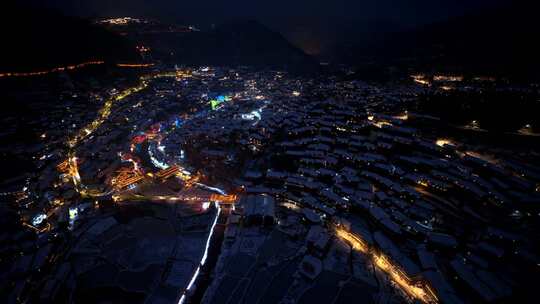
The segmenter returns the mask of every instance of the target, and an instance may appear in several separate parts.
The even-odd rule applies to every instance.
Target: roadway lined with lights
[[[217,209],[216,215],[215,217],[207,238],[203,255],[196,270],[192,276],[187,287],[183,290],[177,304],[183,304],[186,300],[188,296],[188,292],[190,291],[197,279],[201,269],[205,265],[208,255],[208,251],[210,246],[210,242],[214,233],[215,227],[221,212],[221,207],[216,201],[215,205]]]
[[[421,280],[414,280],[405,273],[400,266],[393,263],[385,254],[374,248],[369,246],[362,238],[338,226],[335,230],[336,236],[350,244],[353,250],[358,251],[368,256],[376,267],[385,274],[387,275],[390,280],[396,284],[399,289],[403,291],[410,297],[423,303],[433,304],[434,303],[440,303],[434,292],[428,284]]]
[[[110,116],[112,106],[118,101],[120,101],[133,94],[139,92],[148,87],[148,83],[153,79],[165,77],[175,77],[182,76],[183,78],[184,73],[180,73],[176,72],[166,72],[162,73],[145,75],[140,77],[140,81],[138,85],[133,87],[128,88],[106,100],[103,106],[98,112],[98,117],[93,121],[81,129],[79,131],[75,136],[69,139],[67,143],[69,148],[68,155],[68,173],[71,177],[75,186],[76,191],[83,195],[94,197],[98,197],[111,194],[112,190],[105,193],[96,193],[87,190],[87,188],[81,181],[77,165],[76,146],[99,128]]]
[[[96,61],[90,61],[72,65],[62,66],[57,67],[46,70],[26,72],[0,72],[0,78],[15,78],[26,77],[39,76],[66,71],[70,71],[84,68],[85,67],[95,65],[101,65],[105,64],[105,61],[98,60]],[[152,67],[156,65],[153,63],[117,63],[116,66],[122,68],[141,68]]]
[[[134,68],[149,67],[153,67],[155,65],[154,63],[140,64],[121,63],[120,63],[116,64],[117,67],[128,68]]]
[[[22,77],[39,76],[63,71],[79,69],[87,66],[96,65],[100,65],[106,63],[103,61],[91,61],[78,64],[65,66],[57,67],[47,70],[38,71],[30,72],[6,72],[0,73],[0,78],[17,77]]]

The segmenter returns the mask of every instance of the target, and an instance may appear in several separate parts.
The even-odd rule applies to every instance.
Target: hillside
[[[253,21],[239,21],[221,25],[212,30],[186,33],[173,33],[138,35],[136,39],[140,39],[157,53],[158,58],[167,62],[190,65],[202,65],[235,66],[243,65],[250,66],[258,66],[266,68],[282,68],[292,70],[314,70],[318,65],[317,61],[289,43],[281,34],[272,31],[260,23]]]
[[[2,47],[0,59],[0,71],[29,71],[96,60],[102,60],[109,62],[137,60],[138,56],[133,46],[125,39],[100,27],[94,26],[88,21],[71,17],[67,17],[51,11],[24,9],[20,7],[12,7],[0,11],[0,34],[2,38]]]
[[[373,62],[383,65],[392,65],[424,70],[453,71],[490,74],[526,79],[531,77],[538,78],[540,74],[540,58],[536,55],[540,53],[540,46],[534,41],[540,34],[540,26],[536,19],[534,10],[515,6],[503,9],[490,11],[461,17],[421,27],[410,31],[395,33],[379,33],[370,40],[346,46],[337,46],[333,51],[333,56],[343,62],[358,64]]]

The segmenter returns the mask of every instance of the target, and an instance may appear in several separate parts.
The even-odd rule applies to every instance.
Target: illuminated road
[[[89,61],[91,62],[86,62],[74,65],[53,68],[48,70],[29,72],[6,72],[0,73],[0,78],[19,77],[23,77],[40,76],[52,73],[78,69],[88,66],[93,65],[99,65],[104,64],[104,61]]]
[[[145,64],[137,64],[123,63],[119,63],[115,65],[118,67],[129,68],[141,68],[148,67],[152,67],[156,64],[151,63]]]
[[[176,72],[165,72],[157,74],[151,74],[140,77],[140,81],[137,86],[126,89],[112,97],[106,100],[103,106],[98,112],[98,117],[93,121],[81,129],[79,131],[76,135],[69,139],[67,143],[69,149],[68,154],[69,174],[72,178],[76,190],[84,196],[99,197],[111,194],[111,191],[101,193],[93,191],[88,191],[86,186],[81,181],[76,160],[76,147],[85,139],[97,130],[110,116],[112,107],[115,103],[124,99],[129,96],[142,90],[148,87],[148,83],[153,79],[165,77],[178,77],[180,73]]]
[[[370,248],[367,243],[358,236],[351,233],[340,227],[336,227],[335,232],[338,237],[350,244],[353,250],[358,251],[368,256],[376,267],[381,271],[387,275],[389,279],[393,282],[410,297],[423,303],[439,303],[439,300],[429,285],[425,282],[411,279],[406,273],[404,273],[398,265],[393,264],[391,260],[385,255],[374,248]]]
[[[71,177],[76,190],[83,196],[99,197],[112,194],[116,191],[113,190],[103,193],[90,190],[82,183],[78,168],[76,153],[76,147],[85,139],[98,129],[109,117],[111,113],[111,109],[114,103],[123,99],[148,87],[148,83],[153,79],[164,77],[179,77],[178,72],[168,72],[155,75],[149,75],[141,77],[139,85],[135,87],[129,88],[110,98],[105,102],[96,119],[82,129],[72,138],[68,141],[69,153],[68,151],[67,167],[68,173]],[[221,208],[218,201],[222,198],[225,203],[229,203],[230,200],[236,200],[236,196],[228,196],[224,190],[199,183],[196,184],[198,186],[210,191],[217,193],[210,196],[209,199],[214,201],[217,211],[207,238],[204,252],[201,259],[186,288],[180,292],[178,303],[183,303],[187,300],[188,293],[192,288],[197,279],[201,269],[205,265],[208,255],[209,246],[219,217],[221,213]],[[162,197],[162,199],[174,201],[180,199],[176,197]],[[166,169],[172,166],[168,164],[162,164],[161,169]],[[151,158],[155,159],[151,153],[149,145],[149,153]]]
[[[208,237],[206,241],[204,253],[196,270],[192,276],[188,285],[181,293],[181,295],[178,301],[178,304],[183,304],[186,300],[189,292],[193,286],[197,279],[201,269],[205,265],[208,255],[208,251],[210,246],[210,242],[214,233],[215,227],[221,212],[220,204],[216,203],[217,212],[210,230]]]
[[[59,67],[57,67],[47,70],[28,72],[0,72],[0,78],[30,77],[47,75],[48,74],[75,70],[94,65],[101,65],[105,63],[104,61],[91,61],[78,64]],[[152,63],[146,63],[142,64],[138,63],[119,63],[115,66],[122,68],[143,68],[152,67],[156,64]]]
[[[98,117],[93,121],[82,129],[72,138],[68,140],[68,144],[69,150],[68,155],[69,173],[71,176],[76,190],[84,196],[98,197],[110,194],[108,193],[94,193],[90,191],[87,191],[87,187],[82,183],[77,165],[76,146],[101,126],[105,120],[107,120],[111,113],[111,109],[114,103],[146,88],[148,84],[146,80],[142,80],[139,86],[127,89],[115,96],[108,99],[98,113]]]

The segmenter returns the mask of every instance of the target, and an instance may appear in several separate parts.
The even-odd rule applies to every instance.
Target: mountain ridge
[[[93,25],[88,20],[65,16],[53,11],[28,9],[20,6],[12,6],[0,13],[0,33],[4,40],[0,62],[0,71],[21,72],[78,64],[84,62],[100,60],[112,63],[126,61],[140,60],[133,45],[122,37],[104,29]]]
[[[534,39],[540,35],[540,26],[535,22],[534,11],[528,7],[515,5],[502,9],[495,9],[487,12],[472,14],[443,21],[406,31],[386,33],[380,33],[366,42],[357,43],[347,46],[342,45],[334,48],[333,55],[335,60],[357,65],[361,65],[368,62],[384,66],[394,66],[419,70],[484,74],[517,78],[540,78],[540,60],[536,54],[540,53],[540,48],[534,43]]]

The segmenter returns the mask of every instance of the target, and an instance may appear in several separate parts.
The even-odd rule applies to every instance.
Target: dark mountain
[[[383,65],[392,65],[400,67],[409,67],[422,70],[451,71],[492,74],[525,79],[532,77],[538,78],[540,74],[540,46],[536,41],[540,35],[540,24],[537,20],[537,10],[527,7],[510,6],[506,8],[465,16],[404,32],[394,33],[379,33],[368,40],[347,45],[340,45],[333,49],[333,56],[335,60],[354,64],[363,64],[367,62]]]
[[[290,43],[280,34],[272,31],[260,23],[253,21],[239,21],[221,25],[209,31],[198,31],[186,33],[174,33],[152,34],[139,37],[157,53],[153,55],[155,60],[157,55],[162,60],[180,64],[196,65],[240,66],[238,65],[258,66],[268,68],[280,68],[292,70],[312,70],[318,68],[318,62]]]
[[[15,7],[12,6],[8,8],[3,8],[0,13],[0,34],[2,38],[2,45],[0,56],[0,71],[28,71],[78,63],[95,60],[103,60],[107,62],[130,61],[139,59],[134,46],[124,38],[102,28],[93,25],[88,21],[72,17],[67,17],[52,11],[27,9],[19,6]]]

